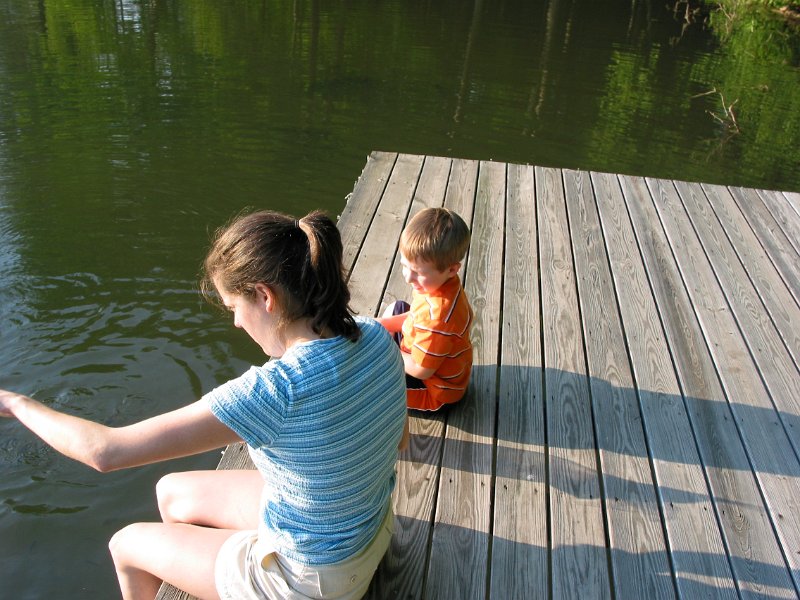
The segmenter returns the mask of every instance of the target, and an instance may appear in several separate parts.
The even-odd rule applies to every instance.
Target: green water
[[[185,404],[264,357],[229,321],[197,299],[195,280],[210,231],[245,206],[271,207],[299,214],[319,206],[337,215],[372,149],[518,162],[800,191],[800,53],[796,36],[779,20],[764,28],[734,29],[726,38],[655,1],[501,0],[496,2],[192,0],[0,0],[0,385],[32,394],[55,407],[110,424],[122,424]],[[127,522],[157,518],[152,489],[160,474],[177,469],[214,467],[217,454],[101,476],[48,450],[14,422],[0,422],[0,598],[109,598],[118,593],[106,545],[111,534]],[[732,105],[735,124],[723,111]]]

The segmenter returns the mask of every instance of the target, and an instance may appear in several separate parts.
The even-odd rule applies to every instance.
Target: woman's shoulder
[[[319,361],[320,357],[326,356],[333,360],[348,360],[357,356],[366,351],[375,351],[378,347],[392,341],[384,327],[374,319],[354,315],[354,319],[361,334],[355,342],[343,336],[330,337],[296,344],[281,358],[266,364],[262,369],[274,371],[269,376],[286,375],[286,372],[305,371],[311,368],[322,368],[323,363]]]
[[[381,329],[384,329],[376,319],[358,315],[354,316],[355,321],[362,333],[373,333]]]
[[[384,326],[379,323],[376,319],[362,316],[354,316],[355,320],[361,332],[361,338],[369,344],[379,343],[384,344],[393,344],[394,342]]]

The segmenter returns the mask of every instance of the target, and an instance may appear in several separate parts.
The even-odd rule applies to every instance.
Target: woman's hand
[[[0,389],[0,417],[13,418],[14,416],[14,405],[19,401],[20,395],[6,390]]]

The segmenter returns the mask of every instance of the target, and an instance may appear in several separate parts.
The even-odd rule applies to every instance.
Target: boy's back
[[[470,331],[474,315],[457,274],[447,280],[442,286],[432,292],[414,290],[409,313],[403,325],[401,351],[410,353],[412,359],[417,365],[434,371],[433,375],[423,380],[423,387],[407,388],[408,407],[423,410],[435,410],[446,404],[456,402],[462,398],[466,390],[472,366],[472,346],[470,338]]]
[[[388,330],[400,334],[398,341],[402,350],[407,380],[407,396],[409,409],[436,410],[442,406],[460,400],[466,390],[472,366],[472,348],[470,337],[473,314],[458,276],[458,272],[470,241],[469,229],[459,215],[445,208],[429,208],[421,211],[411,219],[401,235],[400,250],[404,278],[413,288],[412,305],[399,301],[380,320]]]

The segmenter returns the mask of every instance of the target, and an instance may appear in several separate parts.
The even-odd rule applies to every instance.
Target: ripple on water
[[[27,504],[8,498],[3,503],[14,512],[21,514],[38,515],[38,516],[58,514],[72,514],[81,512],[88,509],[90,506],[56,506],[48,504]]]

